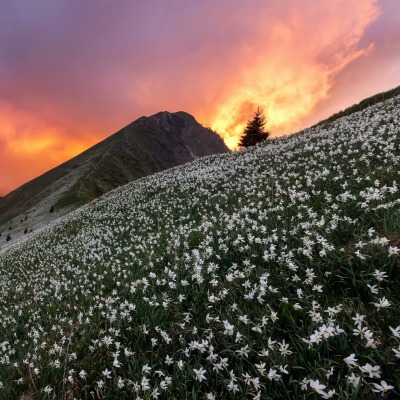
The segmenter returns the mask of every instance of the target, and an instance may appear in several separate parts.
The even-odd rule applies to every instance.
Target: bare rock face
[[[0,199],[0,233],[7,231],[12,237],[21,236],[23,232],[44,224],[82,205],[117,187],[142,177],[194,160],[199,157],[219,153],[230,152],[222,140],[215,132],[202,126],[190,114],[183,112],[161,112],[149,117],[142,117],[122,129],[79,155],[27,183]]]

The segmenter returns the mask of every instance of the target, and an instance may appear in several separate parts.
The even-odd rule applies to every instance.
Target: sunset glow
[[[0,18],[0,196],[77,154],[143,115],[150,115],[164,110],[189,112],[205,126],[209,126],[220,134],[230,148],[235,149],[246,122],[260,106],[267,116],[267,129],[275,136],[302,129],[375,93],[390,89],[400,84],[400,3],[395,0],[377,0],[267,1],[256,0],[252,3],[237,0],[190,2],[178,0],[168,2],[122,2],[90,1],[80,4],[63,1],[40,0],[30,8],[10,0],[5,0]]]
[[[363,47],[358,47],[361,38],[367,26],[377,18],[379,10],[374,1],[364,2],[332,2],[324,7],[302,14],[300,10],[292,11],[285,21],[280,21],[266,27],[260,36],[260,49],[265,47],[263,53],[257,57],[253,65],[243,66],[244,78],[228,92],[218,108],[219,110],[212,127],[222,134],[229,147],[235,148],[249,115],[259,106],[263,109],[268,117],[268,128],[277,135],[283,131],[289,132],[300,128],[304,118],[312,113],[316,104],[327,96],[337,74],[357,58],[368,55],[373,49],[372,42]],[[312,25],[309,21],[315,21]]]

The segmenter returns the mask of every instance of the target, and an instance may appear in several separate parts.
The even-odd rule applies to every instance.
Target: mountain
[[[273,139],[257,146],[228,154],[213,154],[120,187],[44,228],[0,250],[0,399],[12,400],[24,398],[45,399],[256,399],[367,399],[400,399],[400,178],[400,95],[334,121],[328,126],[316,126],[296,135]]]
[[[96,198],[112,189],[136,179],[212,154],[229,152],[223,141],[216,133],[200,125],[191,114],[183,112],[161,112],[149,117],[142,117],[79,155],[23,185],[0,200],[0,232],[7,230],[13,236],[20,234],[26,229],[34,228]]]

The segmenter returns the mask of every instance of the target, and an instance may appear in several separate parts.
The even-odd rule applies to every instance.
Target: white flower
[[[246,372],[246,374],[242,374],[243,378],[244,378],[243,381],[248,385],[252,384],[251,383],[251,381],[252,377]]]
[[[381,308],[385,308],[390,306],[390,302],[384,297],[380,299],[379,298],[379,303],[375,303],[373,304],[377,307],[376,308],[380,309]]]
[[[379,371],[380,371],[380,367],[378,366],[373,366],[368,363],[363,366],[360,366],[360,369],[362,373],[366,373],[370,378],[377,377],[375,378],[379,378],[381,377]]]
[[[266,368],[266,363],[261,363],[259,364],[255,364],[255,366],[260,374],[263,375],[266,369],[265,366]]]
[[[252,400],[260,400],[261,398],[261,391],[258,391],[256,395],[254,396]]]
[[[287,370],[288,365],[284,365],[286,366],[279,366],[280,373],[281,372],[286,374],[290,374],[289,373]]]
[[[324,388],[325,390],[326,386],[322,384],[320,384],[319,380],[313,380],[311,378],[309,383],[311,388],[315,391],[320,394],[324,393],[323,390]]]
[[[235,351],[235,352],[239,354],[239,356],[248,358],[248,353],[249,355],[250,350],[248,345],[245,346],[240,349]]]
[[[205,371],[200,365],[200,368],[198,369],[193,369],[193,373],[194,372],[196,376],[195,375],[196,380],[200,381],[206,380],[205,373],[206,373],[206,369]]]
[[[150,389],[149,380],[148,378],[144,377],[142,377],[141,383],[141,387],[143,391],[146,391]]]
[[[102,372],[103,376],[105,376],[105,377],[110,379],[111,377],[111,370],[110,372],[107,368],[103,371]]]
[[[353,386],[355,389],[358,385],[360,381],[360,376],[355,375],[352,371],[352,373],[351,376],[348,376],[347,379],[349,383],[353,385]]]
[[[323,286],[319,284],[318,285],[314,285],[312,289],[314,291],[322,292],[322,290]]]
[[[254,378],[252,378],[251,381],[252,385],[253,385],[255,390],[258,390],[260,387],[260,381],[258,377]]]
[[[359,315],[357,312],[356,317],[352,317],[352,320],[353,318],[355,324],[358,325],[362,324],[363,321],[365,317],[365,315]]]
[[[161,394],[158,389],[159,388],[155,388],[152,392],[151,395],[153,399],[157,399]]]
[[[104,383],[103,380],[98,381],[95,383],[97,383],[97,387],[99,388],[103,388],[104,387]]]
[[[242,339],[243,335],[239,332],[236,333],[235,343],[237,343],[241,341],[242,341]]]
[[[359,250],[358,250],[355,252],[353,253],[362,260],[364,260],[367,258],[361,254]]]
[[[167,382],[164,380],[163,379],[160,383],[160,388],[163,390],[167,390],[168,386]]]
[[[302,378],[304,379],[300,382],[301,384],[301,390],[303,390],[303,391],[307,390],[309,382],[311,381],[306,378]]]
[[[289,350],[289,344],[286,344],[284,338],[282,342],[282,343],[279,344],[279,351],[280,351],[282,355],[288,355],[292,354],[292,351]]]
[[[103,339],[103,343],[108,347],[112,344],[113,340],[110,336],[105,336]]]
[[[269,350],[263,349],[259,354],[258,352],[258,356],[263,357],[268,357],[269,355]]]
[[[320,393],[323,399],[329,399],[333,397],[335,393],[335,389],[331,390],[327,391],[329,392],[324,392]]]
[[[267,376],[268,379],[272,381],[273,380],[280,380],[278,379],[282,376],[278,374],[277,373],[276,369],[270,368],[269,372]]]
[[[227,387],[228,389],[229,390],[233,392],[234,393],[239,391],[239,386],[233,382],[235,381],[233,380],[231,380]]]
[[[231,336],[233,335],[234,329],[234,325],[230,324],[229,321],[225,320],[224,322],[223,320],[224,328],[224,334]]]
[[[350,368],[352,367],[356,367],[358,359],[355,358],[355,354],[353,352],[351,355],[343,359]]]
[[[173,364],[173,358],[171,358],[168,354],[165,359],[165,364],[169,365]]]
[[[395,337],[400,338],[400,326],[399,326],[395,328],[393,328],[389,326],[390,329],[392,333]]]
[[[87,375],[87,372],[84,370],[82,370],[79,372],[79,376],[83,379],[85,379]]]
[[[379,281],[383,281],[386,278],[388,277],[386,272],[377,270],[376,269],[374,274],[375,278]]]
[[[117,368],[120,368],[121,366],[121,365],[118,359],[116,357],[113,362],[113,366]]]
[[[118,378],[118,382],[117,384],[118,388],[123,388],[125,386],[124,381],[121,377]]]
[[[389,389],[390,390],[394,388],[394,386],[389,385],[383,380],[382,380],[380,385],[376,383],[373,383],[373,384],[375,387],[375,389],[372,389],[373,391],[378,393],[381,392],[382,392],[382,395],[386,393]]]
[[[389,246],[389,250],[388,248],[389,255],[394,255],[399,254],[400,250],[400,248],[396,247]]]
[[[329,368],[331,369],[326,373],[326,379],[328,379],[332,376],[334,371],[334,367]]]
[[[369,284],[367,284],[367,286],[370,290],[372,294],[378,294],[379,291],[376,285],[372,285],[372,286]]]
[[[153,369],[147,365],[149,364],[145,364],[142,368],[142,372],[147,373],[148,373]]]
[[[399,345],[398,350],[394,348],[392,348],[393,352],[395,353],[395,357],[400,358],[400,347]]]
[[[50,394],[51,393],[53,389],[48,385],[43,389],[46,394]]]

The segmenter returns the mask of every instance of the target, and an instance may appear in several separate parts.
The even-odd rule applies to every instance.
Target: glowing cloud
[[[86,140],[71,138],[56,125],[52,126],[48,121],[44,121],[31,114],[26,114],[2,102],[0,106],[0,124],[1,128],[0,149],[0,169],[1,173],[0,186],[0,195],[5,194],[17,184],[21,184],[28,180],[36,177],[45,171],[78,154],[98,141],[94,135],[87,135]]]
[[[305,12],[298,9],[299,3],[294,1],[284,21],[276,21],[261,32],[258,42],[253,54],[249,54],[249,60],[256,58],[254,62],[247,67],[243,64],[243,73],[241,81],[225,93],[214,119],[212,127],[222,135],[229,147],[235,148],[248,118],[259,105],[264,110],[268,119],[268,128],[276,134],[280,132],[289,132],[301,127],[303,118],[311,113],[320,100],[327,97],[330,89],[333,85],[336,74],[357,58],[367,54],[374,48],[372,43],[363,48],[357,48],[365,29],[379,14],[375,1],[370,1],[335,1]]]

